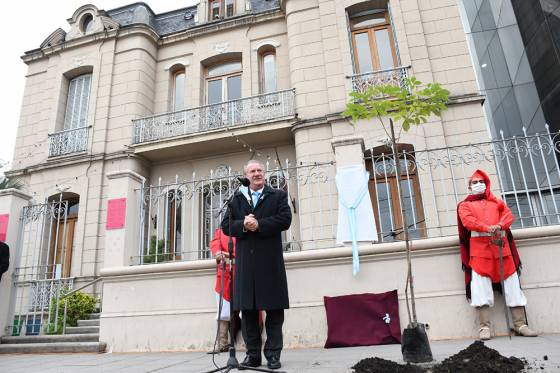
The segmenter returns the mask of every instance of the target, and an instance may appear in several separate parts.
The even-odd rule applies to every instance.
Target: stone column
[[[333,139],[331,142],[335,156],[336,166],[338,168],[350,166],[359,164],[364,165],[364,158],[365,146],[363,137],[359,136],[353,136],[340,139]]]
[[[140,189],[145,178],[134,171],[128,170],[111,172],[106,175],[109,180],[107,207],[109,200],[125,198],[126,200],[124,228],[106,229],[105,239],[104,268],[127,266],[132,265],[132,258],[138,254],[140,227]]]
[[[17,250],[21,221],[20,219],[23,207],[28,205],[29,201],[32,197],[16,189],[8,189],[6,190],[0,190],[0,215],[8,215],[8,220],[5,243],[9,245],[10,249],[10,265],[7,271],[2,276],[0,283],[0,335],[11,334],[10,332],[6,332],[5,328],[12,323],[9,319],[11,307],[15,296],[15,289],[13,285],[13,279],[12,275],[17,262],[16,256],[20,254]]]

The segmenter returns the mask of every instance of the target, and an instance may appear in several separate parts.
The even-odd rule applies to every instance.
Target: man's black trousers
[[[282,328],[284,320],[284,309],[277,310],[267,310],[266,313],[265,325],[267,337],[264,348],[264,355],[268,361],[273,355],[279,359],[283,345],[283,341]],[[255,310],[242,310],[242,325],[244,332],[245,341],[248,355],[257,359],[261,360],[261,348],[262,344],[261,333],[259,326],[259,311]]]

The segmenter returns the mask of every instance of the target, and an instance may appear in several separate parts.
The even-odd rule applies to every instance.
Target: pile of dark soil
[[[454,355],[446,359],[441,363],[433,367],[431,370],[434,373],[461,372],[466,373],[481,373],[485,372],[492,373],[514,373],[523,371],[527,362],[512,356],[508,358],[501,355],[495,350],[486,346],[480,341],[476,341],[465,349]]]
[[[375,357],[376,358],[367,358],[360,361],[352,367],[356,373],[422,373],[426,371],[420,367],[413,365],[408,364],[406,365],[399,364],[395,362]]]
[[[525,359],[519,359],[513,356],[508,358],[501,355],[495,350],[486,346],[480,341],[476,341],[465,349],[454,355],[446,359],[441,363],[428,368],[408,364],[404,365],[391,361],[378,358],[367,358],[362,360],[352,367],[355,373],[419,373],[423,372],[436,373],[454,373],[458,372],[465,373],[513,373],[522,372],[528,364]]]

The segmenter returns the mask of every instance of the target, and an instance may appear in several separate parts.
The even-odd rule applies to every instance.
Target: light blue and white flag
[[[377,230],[370,198],[369,197],[368,189],[369,173],[364,169],[363,165],[356,165],[337,169],[336,184],[338,189],[339,211],[338,216],[337,239],[337,243],[342,244],[346,242],[352,242],[353,272],[354,277],[359,271],[359,262],[358,241],[377,241]]]

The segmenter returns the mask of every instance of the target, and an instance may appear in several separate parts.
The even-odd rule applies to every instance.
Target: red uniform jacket
[[[210,249],[214,257],[220,251],[228,253],[228,242],[229,238],[219,227],[215,232],[212,240],[210,244]],[[216,282],[215,289],[217,293],[220,293],[221,287],[222,275],[224,278],[224,290],[223,297],[226,301],[230,301],[230,276],[229,263],[226,267],[226,272],[224,277],[223,272],[223,267],[221,263],[218,265]],[[236,238],[233,236],[233,245],[234,243],[233,252],[235,257]],[[233,269],[235,272],[235,265]]]
[[[470,300],[470,289],[471,269],[483,276],[490,277],[493,283],[500,283],[499,255],[498,246],[492,243],[490,236],[475,237],[470,233],[474,231],[487,233],[489,226],[499,224],[506,234],[503,240],[504,279],[515,272],[520,266],[519,256],[509,229],[514,219],[512,212],[504,202],[493,195],[490,191],[490,179],[484,171],[478,170],[472,175],[478,174],[486,180],[486,190],[484,194],[478,195],[470,195],[458,205],[458,224],[461,249],[461,257],[466,279],[467,296]]]

